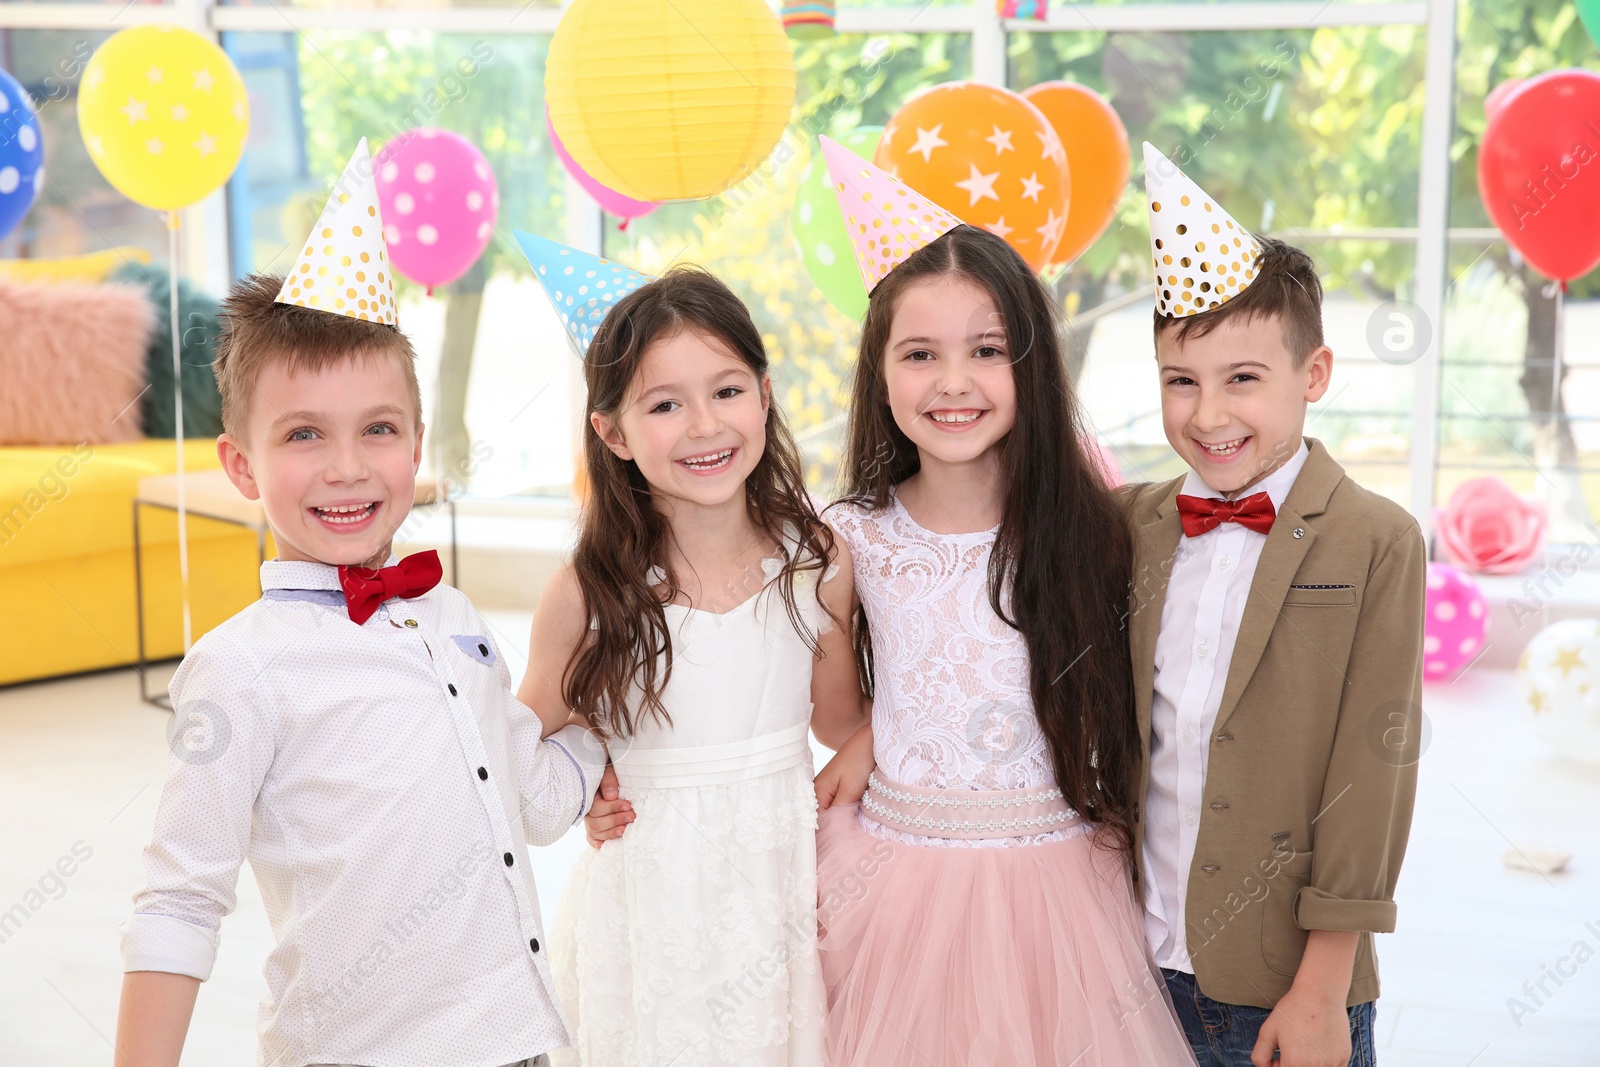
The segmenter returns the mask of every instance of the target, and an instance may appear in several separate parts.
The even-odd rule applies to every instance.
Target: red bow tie
[[[423,595],[438,584],[442,576],[442,566],[436,551],[430,550],[411,555],[399,561],[397,565],[375,569],[340,565],[338,569],[338,578],[345,597],[350,619],[359,625],[367,621],[384,601],[397,597],[409,599]]]
[[[1235,522],[1246,528],[1264,534],[1269,532],[1275,520],[1275,509],[1267,492],[1259,492],[1234,501],[1178,494],[1177,505],[1185,535],[1191,537],[1205,533],[1226,522]]]

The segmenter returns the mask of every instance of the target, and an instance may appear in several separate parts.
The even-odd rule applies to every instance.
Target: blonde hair
[[[415,353],[407,337],[395,326],[276,302],[283,283],[282,275],[251,274],[235,284],[220,306],[223,328],[212,367],[221,396],[223,426],[227,433],[241,438],[251,410],[251,398],[264,367],[281,362],[292,372],[322,370],[349,359],[388,355],[398,357],[409,387],[417,423],[421,418],[421,394],[415,368]]]

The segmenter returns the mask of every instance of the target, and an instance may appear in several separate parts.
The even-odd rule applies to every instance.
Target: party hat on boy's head
[[[1143,144],[1149,224],[1156,277],[1157,308],[1163,316],[1190,317],[1221,306],[1244,290],[1256,277],[1255,262],[1261,250],[1254,237],[1149,142]]]
[[[887,173],[825,136],[818,138],[865,286],[869,294],[896,265],[962,223],[958,218]]]
[[[362,138],[277,297],[279,302],[397,326],[392,270],[386,254],[373,168],[366,141]]]
[[[613,262],[519,230],[513,230],[514,236],[548,295],[580,356],[586,352],[607,313],[616,302],[654,279]]]

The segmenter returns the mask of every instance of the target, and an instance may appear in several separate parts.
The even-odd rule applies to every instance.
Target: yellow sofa
[[[141,478],[176,471],[175,442],[155,439],[125,444],[0,448],[0,629],[0,685],[133,664],[137,653],[132,504]],[[189,519],[191,618],[195,638],[259,598],[256,534],[250,530],[190,515]],[[143,508],[142,531],[146,650],[150,659],[172,658],[183,654],[176,516],[171,511]],[[185,441],[185,469],[198,470],[218,467],[213,439]]]

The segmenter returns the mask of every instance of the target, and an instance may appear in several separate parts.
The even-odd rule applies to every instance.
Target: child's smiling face
[[[591,417],[592,428],[618,457],[635,463],[657,497],[658,506],[680,501],[704,507],[717,507],[735,499],[742,501],[746,482],[764,454],[771,381],[762,378],[721,340],[693,326],[652,342],[643,353],[619,410],[612,417],[596,411]]]
[[[883,359],[885,380],[892,417],[924,458],[948,464],[968,463],[983,457],[1012,430],[1016,416],[1015,385],[1006,329],[994,299],[984,288],[958,275],[937,275],[908,285],[898,298]]]
[[[1297,368],[1277,316],[1231,317],[1203,336],[1192,336],[1179,345],[1174,328],[1163,329],[1156,340],[1164,429],[1171,446],[1213,491],[1232,495],[1257,483],[1286,462],[1300,446],[1307,404],[1321,399],[1330,382],[1332,354],[1326,344],[1318,348]]]
[[[411,387],[398,356],[358,354],[325,368],[290,373],[285,360],[265,365],[256,381],[243,441],[225,433],[218,441],[219,454],[232,481],[247,498],[261,500],[278,547],[278,559],[379,567],[387,558],[393,536],[414,503],[415,476],[421,460],[422,428],[412,397]]]

